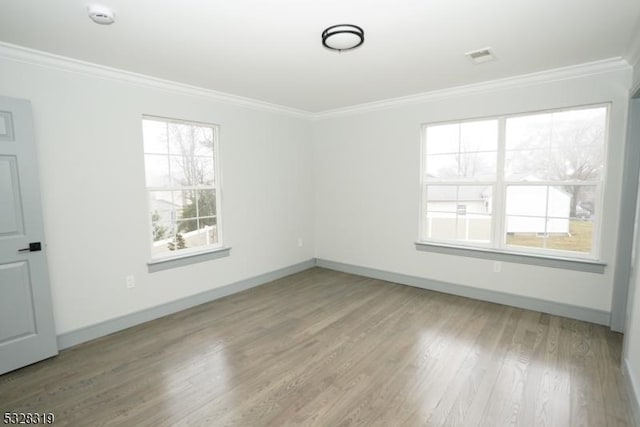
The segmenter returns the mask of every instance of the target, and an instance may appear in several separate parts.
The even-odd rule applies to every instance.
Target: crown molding
[[[485,93],[501,90],[513,89],[588,76],[623,70],[630,70],[631,66],[623,57],[616,57],[608,59],[532,73],[461,86],[426,92],[412,95],[350,106],[321,112],[314,115],[314,120],[320,120],[404,106],[432,102],[440,100]]]
[[[226,93],[203,88],[150,76],[118,69],[33,49],[4,42],[0,42],[0,59],[4,59],[48,68],[121,82],[144,88],[156,89],[178,94],[203,98],[235,106],[243,107],[301,118],[309,119],[313,117],[312,113],[302,110]]]
[[[231,105],[306,119],[319,120],[441,100],[445,99],[529,86],[622,70],[628,70],[632,68],[629,64],[637,64],[640,59],[640,34],[633,39],[627,60],[619,57],[500,79],[432,91],[400,97],[349,106],[315,113],[303,110],[172,81],[79,60],[0,41],[0,59],[4,59],[48,68],[121,82],[140,87],[166,91],[172,93],[202,98]]]

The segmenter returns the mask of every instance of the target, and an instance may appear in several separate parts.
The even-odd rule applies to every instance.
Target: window
[[[143,129],[145,172],[149,211],[151,252],[153,259],[169,258],[187,254],[204,252],[222,246],[220,223],[219,171],[218,156],[218,128],[214,125],[188,122],[145,116],[142,121]]]
[[[420,242],[564,257],[598,259],[598,237],[606,148],[608,105],[587,107],[441,124],[423,125],[422,188]]]

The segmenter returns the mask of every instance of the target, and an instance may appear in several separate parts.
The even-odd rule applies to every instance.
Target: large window
[[[598,238],[606,148],[608,105],[440,124],[423,125],[422,190],[420,240],[429,243],[440,243],[566,257],[598,259]]]
[[[145,116],[142,121],[143,132],[146,183],[149,205],[150,239],[152,258],[166,258],[185,254],[202,252],[221,246],[218,147],[218,128],[214,125],[203,124]]]

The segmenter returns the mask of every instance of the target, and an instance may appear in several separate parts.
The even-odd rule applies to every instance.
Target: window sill
[[[598,261],[555,257],[502,251],[491,249],[464,247],[440,244],[421,242],[415,242],[416,249],[420,251],[432,252],[453,255],[516,263],[555,268],[565,269],[586,272],[604,274],[606,263]]]
[[[151,260],[147,264],[149,273],[166,270],[202,262],[229,256],[231,248],[229,247],[222,247],[209,250],[202,252],[193,253],[181,255],[175,257]]]

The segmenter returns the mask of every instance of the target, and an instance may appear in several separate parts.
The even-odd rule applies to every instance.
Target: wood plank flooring
[[[164,426],[187,425],[218,426],[514,426],[633,426],[628,400],[623,387],[619,367],[622,337],[601,326],[540,313],[448,295],[332,271],[316,268],[63,351],[58,357],[0,376],[0,412],[55,412],[56,425],[86,426]]]

